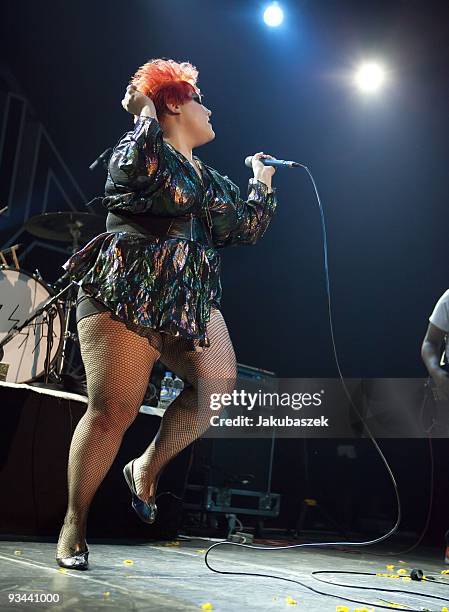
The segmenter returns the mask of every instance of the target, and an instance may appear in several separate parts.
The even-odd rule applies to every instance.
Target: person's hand
[[[138,116],[142,115],[156,117],[156,110],[153,101],[147,96],[137,90],[135,86],[131,85],[128,85],[124,97],[121,102],[123,108],[132,115]]]
[[[265,166],[260,160],[265,158],[268,159],[275,159],[273,156],[259,152],[252,156],[252,165],[254,176],[257,179],[267,183],[268,179],[271,185],[271,179],[276,170],[274,166]]]
[[[449,376],[447,372],[441,368],[431,375],[437,387],[439,394],[443,396],[444,399],[449,400]]]

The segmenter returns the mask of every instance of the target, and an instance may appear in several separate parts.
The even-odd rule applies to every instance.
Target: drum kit
[[[0,251],[0,381],[15,383],[31,383],[43,377],[45,384],[54,383],[61,385],[70,374],[67,370],[67,344],[69,340],[77,342],[76,334],[70,332],[70,325],[76,304],[77,284],[65,274],[52,284],[45,282],[37,269],[33,274],[20,268],[17,251],[21,245],[17,244]],[[71,252],[75,253],[80,247],[80,243],[86,243],[104,230],[105,222],[102,216],[84,212],[56,212],[37,215],[29,219],[23,227],[30,233],[40,239],[71,243]],[[8,265],[8,258],[13,261]]]

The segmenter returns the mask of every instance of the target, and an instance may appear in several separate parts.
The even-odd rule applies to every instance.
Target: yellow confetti
[[[206,549],[197,549],[196,552],[202,554],[204,554],[206,551]]]
[[[377,573],[376,576],[385,577],[391,579],[399,579],[401,576],[394,574],[381,573]]]
[[[286,603],[289,605],[297,605],[297,601],[291,597],[289,596],[288,595],[285,599]]]
[[[60,568],[57,570],[61,573],[65,574],[69,571],[65,568]]]
[[[110,592],[103,592],[103,598],[109,598],[110,594]]]
[[[133,565],[134,563],[134,561],[129,559],[125,559],[123,562],[123,564],[128,565]]]
[[[409,576],[403,576],[402,579],[402,581],[411,581],[411,577]]]
[[[387,569],[391,571],[396,567],[393,565],[387,565],[386,568]]]
[[[349,612],[349,608],[348,606],[344,606],[338,605],[340,606],[336,606],[336,612]]]
[[[440,572],[442,573],[440,574],[449,574],[449,570],[444,570]]]
[[[405,575],[407,574],[407,570],[403,569],[399,569],[398,571],[397,569],[397,574],[400,575]]]
[[[22,553],[22,551],[20,550],[15,550],[14,553],[16,555],[21,555]]]
[[[206,610],[213,610],[213,606],[212,603],[208,602],[205,603],[201,605],[201,609]]]
[[[370,609],[364,608],[358,608],[354,609],[354,612],[374,612],[374,611],[371,607]]]
[[[447,607],[443,607],[441,610],[441,612],[449,612],[448,608]]]

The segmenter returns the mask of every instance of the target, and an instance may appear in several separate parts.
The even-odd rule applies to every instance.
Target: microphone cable
[[[236,546],[255,550],[276,551],[302,548],[363,547],[381,543],[391,537],[398,529],[402,516],[401,503],[397,483],[391,468],[386,458],[354,402],[346,386],[341,369],[336,346],[332,313],[332,306],[328,257],[327,235],[324,211],[315,181],[309,168],[303,164],[297,164],[306,171],[312,183],[318,205],[322,231],[325,281],[330,332],[334,358],[341,384],[351,406],[365,427],[368,436],[378,453],[386,469],[392,483],[397,505],[397,517],[394,525],[387,533],[375,539],[359,542],[347,542],[343,541],[316,543],[308,543],[279,546],[258,546],[233,542],[221,541],[214,544],[207,549],[204,559],[206,565],[210,571],[220,574],[274,578],[298,584],[317,594],[324,595],[363,605],[375,605],[368,602],[335,595],[320,591],[300,581],[273,574],[268,574],[220,570],[213,567],[208,560],[211,551],[220,546]],[[395,605],[395,609],[404,611],[413,612],[409,606],[402,608]],[[433,599],[447,600],[435,596],[423,594],[422,596]],[[391,609],[391,606],[383,606],[375,603],[378,608]],[[408,594],[408,591],[394,590],[395,593]],[[422,612],[418,608],[415,612]]]

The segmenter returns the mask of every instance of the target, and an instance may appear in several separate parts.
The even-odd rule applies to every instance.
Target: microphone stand
[[[52,320],[53,316],[50,312],[56,303],[66,292],[70,290],[76,281],[72,281],[57,294],[43,303],[39,308],[24,321],[19,324],[16,323],[10,331],[0,343],[0,361],[3,357],[4,353],[3,345],[4,346],[14,338],[23,328],[27,326],[35,319],[46,312],[49,321],[47,337],[47,355],[45,365],[45,380],[48,381],[49,369],[49,353],[52,347],[48,345],[53,342],[53,338],[50,338],[50,333],[52,333]]]
[[[46,301],[24,321],[19,324],[16,323],[7,335],[0,342],[0,361],[3,359],[4,353],[3,347],[15,337],[23,328],[27,326],[35,319],[46,312],[48,325],[47,330],[47,339],[46,356],[44,366],[44,386],[47,386],[50,373],[51,349],[53,344],[53,322],[55,315],[56,304],[64,294],[67,294],[64,304],[64,321],[63,342],[60,354],[58,358],[56,366],[53,373],[56,377],[57,385],[61,384],[65,387],[65,377],[69,379],[70,375],[64,375],[63,371],[65,363],[67,344],[68,339],[76,340],[76,335],[71,333],[69,329],[70,324],[72,307],[76,304],[76,295],[75,290],[76,282],[73,280],[54,296]],[[79,224],[76,222],[69,225],[69,230],[72,236],[72,245],[71,250],[73,254],[79,249],[79,239],[81,234]],[[54,283],[53,288],[57,287],[69,274],[66,273]],[[67,386],[74,387],[74,384],[67,380]]]
[[[63,292],[67,291],[67,296],[64,303],[64,322],[63,343],[61,352],[56,372],[58,378],[61,381],[66,357],[67,346],[67,342],[69,338],[73,340],[77,338],[69,330],[72,309],[76,304],[76,293],[74,289],[75,282],[73,280],[66,288],[62,290]],[[69,228],[72,238],[72,245],[71,250],[73,254],[77,252],[79,248],[79,241],[81,234],[79,223],[70,223]],[[61,278],[63,279],[65,275]]]
[[[108,148],[89,166],[89,170],[94,171],[101,163],[106,170],[108,169],[108,163],[110,158],[112,154],[112,148]]]

